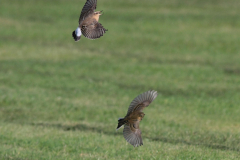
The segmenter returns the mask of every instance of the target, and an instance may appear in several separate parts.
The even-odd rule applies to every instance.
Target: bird
[[[101,23],[97,22],[99,21],[99,18],[103,11],[95,11],[97,4],[97,0],[87,0],[81,12],[79,20],[79,25],[76,30],[73,31],[72,34],[73,37],[76,42],[80,40],[82,34],[87,38],[92,39],[96,39],[101,37],[105,32],[106,34],[107,29],[104,28]]]
[[[118,121],[118,125],[116,129],[117,130],[123,126],[124,126],[123,133],[123,135],[127,142],[128,142],[135,147],[137,147],[143,145],[142,139],[141,136],[141,131],[139,127],[139,125],[140,121],[144,118],[145,114],[143,113],[143,109],[149,105],[157,96],[157,91],[151,90],[148,91],[143,93],[139,95],[131,102],[126,115],[124,118],[119,118]]]

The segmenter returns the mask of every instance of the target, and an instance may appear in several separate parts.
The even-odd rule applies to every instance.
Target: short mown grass
[[[99,21],[109,30],[102,38],[93,41],[82,37],[80,41],[75,43],[71,36],[71,32],[77,27],[79,15],[85,1],[47,0],[36,1],[30,0],[13,1],[1,0],[0,7],[0,159],[64,159],[200,159],[240,159],[240,48],[240,0],[202,0],[166,0],[162,1],[156,0],[145,1],[141,0],[118,1],[98,0],[98,10],[105,10]],[[159,95],[151,105],[143,111],[146,115],[140,124],[144,146],[135,148],[126,142],[122,135],[122,129],[115,131],[118,118],[125,116],[130,102],[138,95],[150,89],[158,90]]]

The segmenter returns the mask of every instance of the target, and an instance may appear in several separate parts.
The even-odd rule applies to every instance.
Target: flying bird
[[[75,29],[72,33],[72,35],[75,41],[79,41],[81,37],[82,33],[86,38],[92,39],[96,39],[101,37],[101,36],[108,30],[104,28],[101,23],[98,22],[99,20],[100,15],[102,15],[102,11],[95,11],[97,4],[97,0],[87,0],[81,12],[79,20],[79,25],[76,30]]]
[[[141,136],[141,131],[139,128],[139,124],[140,122],[143,118],[145,114],[142,112],[144,108],[148,106],[157,96],[157,91],[151,90],[137,96],[131,103],[128,109],[127,115],[123,118],[119,118],[118,123],[117,130],[123,126],[124,124],[123,135],[127,142],[128,142],[135,147],[137,147],[143,145],[142,139]]]

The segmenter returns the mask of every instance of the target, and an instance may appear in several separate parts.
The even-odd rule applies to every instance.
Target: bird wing
[[[94,20],[91,25],[86,26],[82,26],[81,30],[83,35],[87,38],[92,39],[96,39],[101,37],[102,35],[108,30],[104,28],[101,23],[100,23],[95,20]]]
[[[93,13],[94,13],[95,10],[97,5],[97,0],[87,0],[81,12],[79,20],[79,24],[90,15]]]
[[[141,136],[141,130],[139,128],[139,121],[137,121],[133,124],[125,124],[124,127],[123,133],[124,137],[126,140],[128,142],[134,146],[135,147],[137,147],[143,145],[142,139]]]
[[[157,91],[151,90],[146,92],[145,92],[139,95],[132,101],[130,105],[126,116],[130,115],[133,112],[139,110],[137,111],[141,111],[151,103],[157,96]]]

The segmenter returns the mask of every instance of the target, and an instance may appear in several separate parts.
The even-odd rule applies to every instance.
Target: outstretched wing
[[[83,35],[87,38],[92,39],[96,39],[101,37],[102,35],[108,30],[104,28],[101,23],[100,23],[95,20],[94,20],[92,24],[87,26],[82,26],[82,29],[81,30]]]
[[[79,24],[86,18],[93,13],[94,13],[95,10],[97,5],[97,0],[87,0],[87,1],[84,6],[81,12],[79,20]]]
[[[151,90],[149,91],[148,91],[139,95],[132,101],[130,105],[126,116],[130,115],[132,112],[137,110],[141,111],[151,103],[157,96],[157,91]]]
[[[139,128],[139,121],[137,121],[133,124],[125,124],[123,132],[124,137],[126,140],[128,142],[134,146],[135,147],[137,147],[143,145],[142,139],[141,136],[141,130]]]

